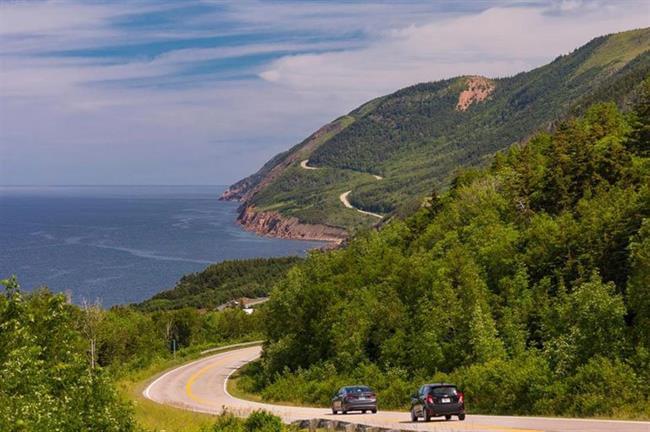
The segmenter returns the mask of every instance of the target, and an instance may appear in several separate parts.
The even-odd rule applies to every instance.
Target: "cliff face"
[[[246,230],[254,232],[261,235],[269,235],[275,237],[288,239],[311,240],[316,240],[340,243],[347,238],[347,231],[341,228],[324,225],[306,224],[294,217],[286,217],[281,215],[277,212],[269,211],[266,212],[262,211],[258,212],[253,205],[244,205],[241,210],[237,220]]]

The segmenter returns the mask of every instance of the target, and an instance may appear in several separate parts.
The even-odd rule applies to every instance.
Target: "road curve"
[[[519,432],[548,431],[595,432],[606,431],[629,432],[650,432],[650,422],[615,421],[601,420],[521,417],[469,415],[465,421],[433,421],[429,423],[412,423],[407,412],[380,411],[376,414],[364,414],[332,415],[330,410],[323,408],[294,407],[268,404],[248,401],[233,397],[227,392],[226,384],[228,377],[241,366],[259,357],[261,349],[258,345],[212,355],[189,363],[166,372],[151,382],[143,392],[144,397],[160,403],[198,412],[217,414],[226,408],[235,413],[244,415],[258,409],[263,409],[278,415],[286,422],[315,418],[334,419],[381,427],[409,430],[430,431]]]
[[[315,167],[312,167],[308,165],[309,160],[307,159],[300,161],[300,165],[303,169],[310,170],[316,170],[319,168]]]
[[[379,214],[362,210],[353,206],[348,200],[348,196],[351,192],[351,190],[340,194],[339,198],[340,200],[346,208],[353,209],[357,211],[362,214],[372,216],[381,219],[384,217]],[[320,168],[310,166],[308,165],[309,159],[305,159],[300,162],[300,167],[307,170],[316,170]],[[382,180],[383,178],[382,176],[371,174],[376,180]]]
[[[360,213],[371,216],[381,219],[383,218],[383,216],[379,214],[362,210],[353,206],[348,199],[348,195],[352,192],[351,190],[343,193],[339,196],[340,201],[341,201],[346,208],[354,209]]]

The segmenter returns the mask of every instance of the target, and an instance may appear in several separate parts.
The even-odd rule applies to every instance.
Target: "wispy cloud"
[[[600,34],[647,25],[647,4],[641,1],[622,4],[568,1],[545,4],[502,1],[484,2],[333,2],[285,1],[207,1],[169,2],[146,1],[127,3],[60,1],[0,2],[0,184],[51,183],[227,183],[254,170],[273,154],[297,142],[320,125],[368,99],[412,83],[473,72],[497,77],[537,66]]]

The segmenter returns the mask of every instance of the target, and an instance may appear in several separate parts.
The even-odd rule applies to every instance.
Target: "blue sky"
[[[295,144],[323,124],[370,99],[414,83],[465,74],[504,76],[539,66],[602,34],[650,25],[650,7],[647,1],[621,0],[616,2],[595,0],[531,1],[520,0],[414,1],[128,1],[31,1],[0,2],[0,184],[228,184],[254,171],[271,156]]]

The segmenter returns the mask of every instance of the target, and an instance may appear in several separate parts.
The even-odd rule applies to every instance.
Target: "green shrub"
[[[592,416],[597,415],[610,416],[628,406],[644,400],[644,396],[639,390],[639,381],[633,369],[619,360],[613,360],[600,356],[591,359],[585,364],[577,369],[575,375],[569,378],[569,386],[571,394],[568,400],[567,414],[579,416]]]
[[[213,432],[282,432],[288,429],[282,422],[280,418],[266,411],[260,410],[252,412],[246,419],[237,417],[232,413],[227,411],[219,415],[216,422],[212,428]]]
[[[255,411],[245,420],[244,425],[246,432],[280,432],[284,430],[284,427],[280,418],[266,411],[258,410],[260,411]]]

